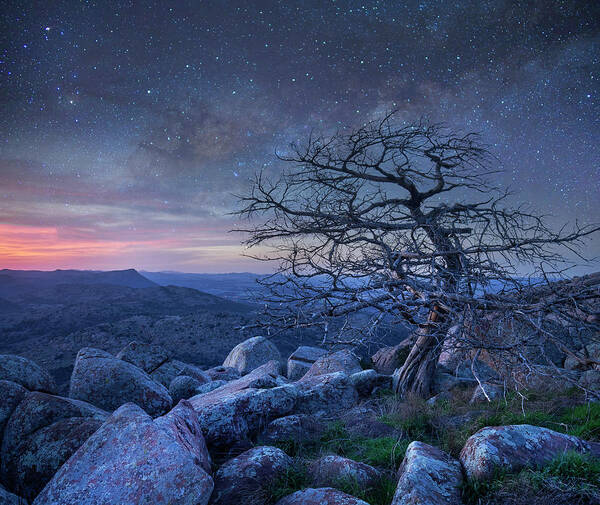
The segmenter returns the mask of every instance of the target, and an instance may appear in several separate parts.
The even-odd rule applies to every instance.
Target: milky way
[[[479,131],[504,171],[498,182],[518,190],[515,203],[527,202],[548,215],[551,223],[600,221],[600,1],[362,1],[224,1],[96,2],[69,1],[4,3],[0,64],[2,114],[0,118],[0,267],[43,268],[129,268],[213,271],[259,270],[261,266],[241,257],[240,237],[227,232],[234,224],[235,193],[244,192],[253,173],[262,168],[275,175],[282,168],[273,154],[312,132],[358,125],[396,108],[400,121],[423,117],[463,131]],[[596,237],[587,248],[588,256],[600,255],[600,238]]]

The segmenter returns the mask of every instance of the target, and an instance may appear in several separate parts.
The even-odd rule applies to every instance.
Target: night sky
[[[228,233],[235,221],[227,214],[237,206],[232,193],[244,192],[253,173],[263,167],[272,174],[282,169],[273,153],[316,130],[330,131],[339,127],[359,125],[395,108],[401,121],[423,117],[466,131],[480,132],[504,171],[498,182],[520,191],[514,203],[528,202],[549,216],[551,223],[600,221],[600,1],[332,1],[96,1],[56,1],[46,2],[3,2],[0,63],[0,268],[131,268],[196,272],[258,271],[265,266],[241,257],[240,235]],[[600,236],[587,249],[588,256],[600,256]]]

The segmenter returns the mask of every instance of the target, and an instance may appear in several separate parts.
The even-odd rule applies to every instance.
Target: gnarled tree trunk
[[[401,369],[397,373],[394,378],[394,391],[403,395],[411,393],[417,396],[426,398],[430,396],[438,358],[442,347],[439,335],[445,335],[448,324],[445,310],[438,306],[434,306],[428,317],[428,321],[417,330],[417,339]]]

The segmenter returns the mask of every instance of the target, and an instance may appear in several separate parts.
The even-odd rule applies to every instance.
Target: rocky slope
[[[87,346],[78,352],[67,393],[59,396],[53,377],[28,359],[0,354],[0,462],[0,499],[17,504],[20,497],[35,505],[64,504],[132,504],[364,505],[436,505],[484,503],[512,504],[539,503],[600,503],[600,408],[566,386],[549,396],[521,391],[528,403],[504,390],[502,399],[491,403],[477,396],[474,381],[438,381],[436,395],[427,402],[397,398],[389,392],[393,377],[370,369],[363,370],[357,357],[345,349],[333,353],[304,346],[285,362],[279,349],[264,337],[253,337],[236,345],[221,365],[204,369],[176,359],[165,348],[142,342],[130,342],[115,355]],[[507,495],[497,490],[529,475],[540,483],[537,488],[520,488]],[[547,416],[520,414],[540,407],[553,405]],[[392,357],[401,361],[396,348]]]

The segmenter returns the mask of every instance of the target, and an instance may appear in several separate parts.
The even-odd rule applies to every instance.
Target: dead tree
[[[284,168],[280,177],[272,181],[263,173],[257,175],[250,194],[241,197],[242,207],[239,214],[250,219],[239,230],[247,233],[246,245],[264,252],[253,257],[277,263],[277,273],[262,282],[271,290],[264,303],[269,317],[265,324],[287,327],[325,326],[325,340],[351,342],[369,337],[375,324],[385,319],[399,320],[413,329],[417,339],[397,378],[398,390],[427,396],[440,352],[450,326],[475,327],[475,320],[487,312],[521,314],[523,319],[539,320],[546,309],[539,302],[526,299],[531,280],[558,274],[562,257],[561,248],[576,252],[583,238],[598,230],[595,226],[580,226],[554,231],[541,216],[523,206],[508,208],[509,193],[492,185],[494,160],[476,134],[455,134],[440,126],[424,123],[396,124],[393,113],[349,133],[339,133],[329,137],[310,137],[304,146],[292,145],[292,154],[279,157]],[[490,344],[470,336],[461,345],[475,348]],[[346,318],[333,336],[328,321]],[[351,316],[361,311],[367,314],[363,319]],[[513,351],[518,355],[521,350],[516,344]],[[357,329],[356,322],[368,322]]]

